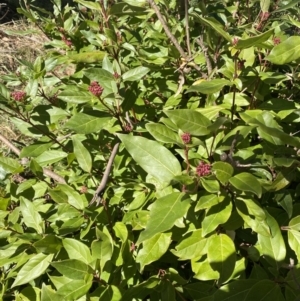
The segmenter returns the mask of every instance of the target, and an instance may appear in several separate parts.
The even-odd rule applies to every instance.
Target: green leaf
[[[92,281],[93,277],[91,275],[86,281],[82,280],[73,280],[61,286],[57,291],[58,294],[63,295],[63,300],[68,301],[78,300],[78,299],[86,294],[89,290],[92,285]]]
[[[204,18],[199,15],[194,11],[190,13],[190,14],[198,19],[201,23],[210,27],[211,28],[229,42],[233,41],[232,40],[231,36],[224,30],[222,24],[217,21],[216,19],[208,17]]]
[[[147,173],[151,175],[155,178],[163,183],[168,183],[177,175],[181,175],[181,167],[179,162],[175,156],[166,148],[157,142],[142,137],[120,134],[117,135],[124,144],[126,149],[133,158]]]
[[[92,160],[91,156],[89,152],[79,139],[75,136],[72,137],[72,138],[74,150],[75,155],[79,165],[84,171],[90,173],[92,168]]]
[[[262,188],[260,183],[257,179],[256,177],[249,173],[245,172],[238,174],[233,177],[229,179],[230,184],[234,186],[237,189],[243,191],[247,191],[251,192],[255,194],[259,197],[261,197],[262,192]]]
[[[268,12],[269,10],[270,4],[270,0],[260,0],[260,5],[262,12]]]
[[[22,197],[20,201],[20,209],[23,217],[23,221],[26,225],[27,227],[35,229],[37,233],[42,234],[44,231],[43,227],[44,223],[41,217],[36,208],[32,202]]]
[[[91,1],[80,0],[76,0],[77,3],[79,3],[88,8],[96,10],[101,11],[101,8],[99,3],[97,1],[96,3]]]
[[[33,185],[36,184],[36,179],[28,179],[30,180],[26,180],[20,184],[19,184],[17,189],[16,194],[19,194],[31,188],[32,188]]]
[[[68,58],[72,61],[76,63],[101,63],[106,54],[106,52],[98,51],[93,51],[91,52],[85,52],[74,54],[68,55]]]
[[[274,13],[276,12],[280,12],[288,9],[291,8],[296,7],[294,6],[300,2],[299,0],[292,0],[294,1],[289,1],[286,5],[282,5],[282,7],[280,4],[279,8],[274,11]],[[289,15],[288,17],[290,17]]]
[[[53,258],[54,254],[46,255],[42,253],[39,253],[30,258],[28,262],[20,269],[14,282],[11,287],[19,286],[28,283],[34,279],[35,279],[44,273],[50,264]]]
[[[271,29],[263,33],[256,36],[245,39],[239,39],[237,43],[234,47],[238,49],[244,49],[249,48],[255,46],[257,46],[262,43],[268,40],[274,33],[274,28]],[[265,1],[267,0],[263,0]]]
[[[208,94],[208,95],[221,91],[224,86],[230,86],[233,84],[229,81],[224,79],[214,79],[210,81],[204,81],[197,85],[192,85],[186,92],[186,93],[193,92],[199,92],[203,94]]]
[[[143,241],[143,248],[139,250],[138,254],[136,258],[136,262],[141,264],[140,270],[143,270],[145,265],[147,265],[153,262],[158,260],[162,255],[166,253],[171,242],[171,233],[156,233],[152,238]]]
[[[229,218],[231,214],[232,210],[232,204],[229,198],[225,198],[224,200],[216,205],[213,206],[206,210],[206,213],[203,221],[202,222],[202,235],[203,237],[215,230],[216,230],[218,226],[225,223]]]
[[[225,301],[242,300],[244,301],[249,291],[253,286],[253,285],[257,283],[257,280],[249,279],[245,280],[241,280],[233,281],[220,287],[216,292],[214,295],[214,301]]]
[[[266,219],[271,231],[271,236],[264,236],[258,233],[258,241],[261,247],[261,251],[265,258],[271,265],[279,270],[282,264],[285,259],[286,253],[286,249],[284,241],[281,232],[280,228],[276,220],[266,210]]]
[[[99,132],[111,119],[111,116],[105,113],[95,111],[88,114],[83,113],[79,113],[73,116],[68,120],[64,126],[69,129],[70,129],[79,134],[87,134]]]
[[[183,142],[179,140],[178,134],[173,131],[166,126],[158,123],[148,123],[147,125],[146,123],[146,128],[153,137],[158,141],[165,143],[174,143],[178,144]]]
[[[46,151],[37,157],[36,157],[35,161],[41,166],[44,167],[51,164],[58,162],[67,157],[67,153],[63,152],[64,151],[52,150],[48,150],[50,151]]]
[[[204,256],[200,259],[200,261],[191,260],[192,270],[195,273],[194,278],[195,278],[202,281],[212,280],[216,280],[219,279],[219,272],[213,269],[209,263],[207,258],[208,257]]]
[[[62,92],[58,94],[58,98],[65,102],[75,104],[81,104],[85,103],[90,102],[92,98],[92,94],[88,91],[85,91],[78,87],[73,85],[67,85]]]
[[[211,124],[210,120],[200,113],[196,111],[188,109],[179,109],[181,110],[164,111],[164,112],[171,120],[174,124],[184,132],[188,133],[192,135],[201,136],[206,135],[210,133],[208,129],[206,128]]]
[[[40,155],[49,149],[53,143],[51,142],[38,142],[33,144],[32,144],[23,148],[20,154],[20,158],[29,157],[36,157]]]
[[[179,257],[179,260],[188,260],[200,258],[202,256],[206,254],[206,247],[207,239],[203,237],[202,233],[202,229],[198,229],[193,231],[186,234],[179,243],[175,246],[175,250],[171,250],[171,251],[175,256]]]
[[[88,274],[93,274],[93,270],[85,263],[79,260],[73,259],[67,259],[69,260],[64,260],[56,262],[52,262],[51,265],[59,272],[63,275],[71,279],[84,279],[87,273]]]
[[[63,297],[62,295],[57,294],[57,292],[52,289],[51,286],[47,286],[43,283],[42,287],[41,296],[41,301],[61,301]]]
[[[214,270],[218,271],[220,275],[218,283],[221,284],[225,282],[229,279],[233,272],[235,267],[236,259],[236,253],[235,246],[232,240],[226,235],[221,233],[222,234],[210,236],[208,240],[208,251],[207,255],[208,257],[208,261],[210,265]]]
[[[224,200],[224,196],[223,195],[215,194],[206,194],[202,196],[201,196],[195,208],[195,212],[196,212],[202,209],[206,209],[211,207],[217,204],[222,202]]]
[[[288,228],[288,242],[291,248],[295,253],[299,261],[300,255],[300,216],[296,216],[290,220]]]
[[[270,53],[266,58],[268,60],[272,63],[274,64],[281,65],[289,63],[296,60],[300,58],[300,37],[298,36],[292,36],[287,39],[278,45],[277,45],[272,49]]]
[[[250,202],[244,202],[243,198],[238,198],[235,200],[236,208],[238,213],[242,218],[247,226],[257,233],[259,233],[262,235],[266,236],[270,236],[270,230],[266,220],[258,219],[254,218],[254,216],[248,211],[254,210],[257,208],[252,208],[248,209],[246,205],[250,206],[252,205],[248,203]]]
[[[232,165],[226,162],[215,162],[212,166],[212,170],[214,170],[216,175],[216,178],[224,185],[226,185],[229,180],[232,176],[234,172]]]
[[[57,237],[54,235],[50,234],[45,236],[40,240],[38,241],[33,244],[34,248],[40,252],[49,254],[50,253],[58,253],[60,250],[62,246],[61,240]]]
[[[79,241],[75,239],[69,238],[64,238],[63,241],[63,245],[70,259],[76,259],[81,261],[87,264],[87,265],[93,261],[89,248],[86,245]]]
[[[67,194],[68,203],[74,207],[79,210],[83,210],[87,205],[87,201],[84,195],[85,194],[80,194],[75,190],[71,187],[65,184],[59,184],[58,186],[57,184],[57,189],[60,189],[66,196]],[[57,192],[56,196],[61,197],[59,198],[64,197],[63,194],[60,194],[60,196]],[[58,199],[55,201],[60,201],[60,199]]]
[[[98,68],[89,68],[84,71],[85,76],[89,78],[92,81],[97,81],[104,89],[102,96],[104,96],[108,94],[113,93],[113,83],[115,83],[115,79],[112,73],[104,69]],[[90,95],[91,97],[91,93],[89,93]]]
[[[113,243],[112,243],[111,239],[107,233],[101,232],[99,234],[99,240],[96,240],[92,242],[92,247],[91,245],[92,253],[92,258],[95,259],[99,259],[100,261],[100,268],[103,269],[106,263],[111,260],[114,249]]]
[[[176,294],[174,285],[168,280],[166,280],[162,282],[161,296],[161,300],[176,300]]]
[[[1,167],[8,173],[10,173],[15,174],[20,173],[23,171],[23,167],[21,165],[17,160],[10,158],[0,156],[0,167]]]
[[[107,286],[103,293],[100,296],[99,301],[121,301],[122,299],[122,295],[118,287],[113,285],[108,285],[110,286]]]
[[[200,180],[203,187],[207,192],[214,193],[218,193],[220,190],[220,185],[218,181],[216,180],[212,180],[201,177]]]
[[[249,291],[245,299],[244,298],[245,301],[260,300],[269,300],[284,301],[285,299],[282,294],[281,292],[281,288],[276,282],[266,279],[264,279],[253,285]]]
[[[125,72],[122,76],[122,78],[124,82],[127,81],[137,81],[143,78],[150,70],[149,68],[141,66],[140,66]]]
[[[164,232],[172,228],[177,220],[185,215],[187,211],[190,206],[190,200],[185,194],[177,192],[173,193],[156,200],[151,207],[149,220],[148,221],[145,230],[141,233],[137,243],[138,244],[148,239],[152,238],[155,234]]]

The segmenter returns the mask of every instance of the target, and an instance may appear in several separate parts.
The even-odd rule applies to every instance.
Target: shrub
[[[34,63],[22,61],[17,73],[4,75],[0,89],[1,110],[31,142],[19,149],[1,135],[1,139],[16,155],[0,156],[2,184],[0,203],[1,208],[1,297],[6,300],[200,300],[295,300],[300,297],[299,284],[299,159],[299,39],[298,5],[293,0],[271,5],[269,1],[193,1],[189,6],[187,1],[124,0],[120,2],[76,0],[78,6],[61,6],[60,1],[55,0],[54,13],[38,15],[30,6],[18,9],[48,37],[43,55],[37,57]]]

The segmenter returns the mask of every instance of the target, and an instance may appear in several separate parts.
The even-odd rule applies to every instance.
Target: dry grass
[[[1,41],[0,56],[0,74],[7,74],[11,72],[15,72],[19,65],[18,60],[25,60],[31,62],[35,60],[36,56],[42,53],[43,49],[43,45],[47,38],[33,25],[24,20],[20,19],[22,20],[12,21],[4,24],[0,24],[0,37]]]
[[[34,62],[37,56],[43,52],[43,45],[46,40],[46,37],[34,25],[29,23],[23,19],[18,20],[5,23],[0,25],[0,38],[1,42],[0,53],[0,83],[1,81],[1,76],[15,73],[20,65],[19,60],[23,60],[31,62]],[[5,114],[0,113],[0,133],[14,144],[14,140],[19,142],[26,141],[26,137],[23,136]],[[8,154],[10,151],[6,145],[0,142],[0,152]]]

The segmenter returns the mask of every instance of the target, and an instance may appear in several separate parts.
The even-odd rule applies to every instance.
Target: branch
[[[148,2],[155,12],[157,16],[160,21],[161,22],[166,34],[180,53],[181,57],[187,59],[187,55],[179,44],[175,37],[171,32],[163,17],[154,1],[155,0],[148,0]]]
[[[189,57],[191,57],[190,41],[189,28],[188,11],[188,0],[185,0],[185,20],[186,24],[185,25],[186,33],[186,37],[188,52]]]
[[[94,196],[89,204],[90,207],[95,201],[97,201],[97,205],[99,205],[99,198],[101,193],[105,188],[107,184],[108,179],[111,169],[113,162],[118,150],[120,144],[119,142],[115,144],[112,151],[108,162],[104,173],[100,184],[97,189],[94,195]]]
[[[43,168],[43,174],[51,178],[59,183],[64,184],[66,184],[66,182],[63,177],[60,176],[54,172],[46,168]],[[16,147],[7,139],[2,135],[0,133],[0,140],[13,151],[16,155],[20,156],[21,151]]]
[[[204,44],[203,37],[201,36],[195,40],[196,42],[201,48],[203,52],[206,62],[208,73],[208,77],[212,72],[212,68],[213,70],[210,58],[208,54],[208,49]]]

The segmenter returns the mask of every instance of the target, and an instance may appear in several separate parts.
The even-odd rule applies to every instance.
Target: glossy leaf
[[[79,104],[87,103],[87,102],[91,101],[92,95],[87,91],[82,90],[76,86],[69,85],[71,86],[67,86],[58,96],[59,99],[68,103]]]
[[[54,254],[46,255],[42,253],[39,253],[30,258],[26,264],[20,269],[15,280],[12,285],[12,287],[19,286],[28,283],[32,280],[35,279],[44,273],[50,264],[53,258]]]
[[[150,124],[146,124],[146,128],[153,137],[158,141],[165,143],[181,143],[183,142],[179,140],[178,134],[173,131],[164,125],[157,123],[148,123]]]
[[[151,263],[152,262],[156,261],[167,251],[169,246],[171,242],[171,233],[157,233],[152,238],[143,241],[143,247],[138,253],[136,260],[137,263],[140,263],[141,267],[141,270],[143,270],[145,265],[147,265]]]
[[[262,252],[268,262],[274,267],[278,269],[281,267],[281,263],[285,260],[286,252],[286,247],[282,236],[281,231],[276,220],[266,211],[266,219],[271,232],[271,236],[264,236],[258,233],[258,241],[261,247]]]
[[[166,148],[155,141],[149,140],[145,138],[141,137],[119,134],[118,136],[124,144],[127,150],[133,158],[144,170],[155,178],[164,183],[168,183],[177,175],[181,174],[181,168],[179,163],[175,156]]]
[[[10,173],[14,174],[19,173],[23,171],[23,167],[21,165],[17,160],[10,158],[0,156],[0,166],[8,173]]]
[[[136,81],[142,79],[150,70],[150,69],[146,67],[141,66],[136,68],[135,68],[126,72],[122,75],[122,78],[124,82],[127,81]]]
[[[215,235],[211,236],[208,240],[208,261],[211,267],[215,270],[219,272],[220,276],[218,281],[220,284],[226,282],[230,277],[234,270],[236,261],[236,252],[235,247],[233,242],[227,235],[223,234],[218,234],[220,235]]]
[[[232,210],[232,204],[229,198],[227,198],[216,205],[215,205],[206,210],[206,213],[203,221],[202,222],[202,235],[203,237],[215,230],[216,230],[218,226],[225,223],[229,218],[231,214]]]
[[[211,280],[215,280],[219,279],[220,274],[219,273],[217,270],[212,268],[208,261],[206,256],[204,256],[198,261],[192,260],[191,262],[192,270],[195,274],[193,277],[199,280],[204,281]]]
[[[261,196],[262,192],[261,184],[259,182],[256,177],[255,178],[252,174],[245,172],[238,174],[233,177],[229,179],[230,184],[234,186],[238,190],[251,192],[255,194],[259,197]]]
[[[44,284],[43,284],[41,292],[41,301],[61,301],[63,297],[62,295],[57,294],[57,292],[52,289],[51,286],[47,286]]]
[[[156,200],[152,206],[150,212],[150,216],[146,226],[145,230],[141,232],[138,242],[139,243],[151,238],[158,233],[162,233],[172,228],[177,220],[185,215],[190,206],[190,201],[188,197],[181,193],[175,192]]]
[[[206,247],[207,239],[203,238],[202,233],[202,229],[198,229],[184,236],[180,242],[175,246],[175,250],[171,250],[171,251],[175,256],[179,257],[179,260],[188,260],[200,258],[202,256],[206,254]]]
[[[242,280],[233,281],[228,283],[221,287],[217,291],[214,295],[214,301],[221,301],[240,300],[245,300],[250,290],[257,282],[257,280],[249,279],[245,280],[241,279]]]
[[[111,117],[106,114],[105,113],[92,115],[83,113],[78,113],[72,117],[66,122],[65,127],[74,131],[79,134],[88,134],[100,131],[111,119]]]
[[[41,216],[38,212],[37,209],[32,202],[24,198],[21,198],[20,203],[20,209],[23,216],[23,220],[27,227],[35,229],[39,234],[43,233],[44,232],[43,221]]]
[[[256,36],[245,39],[239,39],[237,43],[234,47],[238,49],[243,49],[255,46],[257,46],[262,43],[266,41],[273,35],[274,31],[274,29],[270,29],[270,30]],[[264,1],[270,1],[268,0],[261,0]],[[264,10],[262,11],[266,11],[268,10]]]
[[[300,37],[296,36],[291,36],[289,38],[273,48],[270,53],[267,57],[266,59],[270,61],[270,62],[274,64],[281,65],[289,63],[300,58]]]
[[[20,158],[29,157],[36,157],[40,155],[51,147],[52,143],[53,142],[39,142],[41,143],[32,144],[23,148],[20,155]]]
[[[89,249],[86,245],[79,241],[71,238],[64,238],[63,241],[63,246],[68,254],[69,258],[72,259],[76,259],[81,261],[85,263],[85,264],[89,264],[93,260]]]
[[[249,291],[245,299],[244,298],[245,301],[256,300],[269,300],[284,301],[285,299],[282,294],[280,286],[276,283],[270,280],[264,279],[253,285]]]
[[[105,52],[99,51],[94,51],[90,52],[86,52],[74,54],[69,55],[68,58],[72,59],[70,60],[77,63],[98,63],[102,61],[106,54]]]
[[[230,164],[226,162],[217,162],[212,165],[212,169],[215,171],[216,177],[221,183],[225,185],[229,180],[232,177],[234,170],[231,164]]]
[[[72,137],[74,152],[80,167],[85,171],[89,173],[91,171],[92,165],[92,159],[90,153],[80,140],[75,137],[77,136],[74,136]]]
[[[231,82],[224,79],[214,79],[210,81],[201,82],[200,84],[191,86],[187,91],[187,93],[192,92],[199,92],[203,94],[207,94],[209,95],[218,92],[225,86],[231,86],[232,84]]]
[[[35,161],[41,166],[44,167],[51,164],[58,162],[67,157],[67,153],[66,153],[62,151],[52,150],[48,150],[50,151],[46,151],[37,157],[36,157]]]
[[[207,17],[205,18],[201,17],[201,16],[194,12],[191,14],[196,17],[201,23],[210,27],[217,33],[220,35],[229,42],[231,42],[232,39],[230,35],[222,28],[222,26],[216,19]]]
[[[57,291],[58,294],[63,295],[64,299],[64,300],[69,301],[76,300],[85,295],[89,290],[92,285],[92,277],[91,277],[86,280],[88,281],[80,280],[73,280],[61,286]]]
[[[206,209],[218,204],[219,203],[220,203],[224,200],[224,196],[223,195],[211,194],[206,194],[203,196],[201,196],[195,208],[195,211],[197,211],[202,209]]]
[[[71,279],[84,279],[86,275],[87,274],[91,274],[94,272],[93,271],[88,265],[83,262],[79,260],[73,259],[69,259],[67,260],[52,262],[51,264],[55,269],[63,275]]]
[[[192,135],[200,136],[207,135],[209,132],[207,128],[211,123],[210,123],[209,119],[204,116],[200,113],[196,111],[187,109],[180,109],[182,110],[166,111],[165,112],[165,113],[171,120],[179,128],[184,132],[188,133]]]

